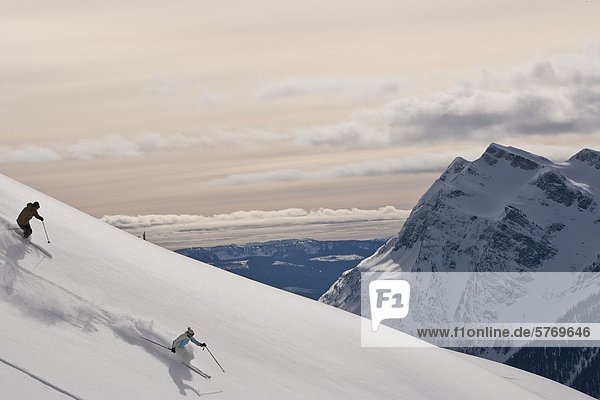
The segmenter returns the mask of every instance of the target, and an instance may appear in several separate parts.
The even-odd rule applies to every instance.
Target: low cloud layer
[[[254,210],[250,211],[239,211],[228,214],[220,214],[211,216],[167,214],[140,215],[136,216],[118,215],[104,216],[101,220],[124,230],[145,229],[155,227],[168,227],[175,229],[193,230],[194,229],[205,230],[221,228],[231,228],[247,226],[262,227],[282,225],[308,225],[345,222],[384,220],[400,220],[407,217],[408,211],[400,210],[392,206],[387,206],[374,210],[368,210],[355,208],[349,209],[330,209],[322,208],[315,210],[307,210],[295,208],[273,211]]]
[[[157,244],[173,249],[186,247],[273,240],[286,238],[343,239],[365,239],[389,237],[398,232],[410,211],[400,210],[391,205],[374,210],[354,209],[326,209],[308,210],[293,208],[274,211],[238,211],[233,213],[210,216],[190,215],[142,215],[138,216],[116,215],[106,216],[101,219],[112,225],[138,236],[145,232],[148,239]]]

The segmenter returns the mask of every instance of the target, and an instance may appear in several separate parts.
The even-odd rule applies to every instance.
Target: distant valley
[[[365,258],[370,256],[387,241],[383,239],[361,240],[322,241],[306,239],[300,240],[282,240],[242,245],[231,245],[211,247],[196,247],[177,250],[176,252],[194,259],[205,262],[244,277],[316,300],[322,295],[343,272],[356,266]]]

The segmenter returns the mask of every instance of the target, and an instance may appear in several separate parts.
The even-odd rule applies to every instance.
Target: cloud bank
[[[462,143],[501,141],[506,138],[553,137],[564,135],[578,135],[579,139],[600,136],[600,44],[577,53],[543,57],[501,73],[484,72],[478,77],[459,82],[447,90],[402,96],[403,80],[396,77],[383,77],[310,79],[298,78],[276,82],[261,89],[256,96],[262,101],[310,95],[333,95],[339,99],[392,96],[397,99],[379,107],[358,111],[346,121],[322,126],[306,126],[279,132],[251,130],[216,131],[189,135],[177,134],[168,135],[149,132],[130,137],[114,135],[80,141],[76,143],[45,146],[26,144],[16,147],[0,146],[0,163],[46,162],[73,159],[84,159],[137,157],[154,152],[184,151],[197,146],[223,149],[252,147],[258,149],[271,149],[275,141],[279,144],[286,142],[295,151],[313,151],[349,149],[369,149],[464,142]],[[159,93],[177,91],[180,85],[177,81],[153,88]],[[206,90],[202,95],[202,101],[209,103],[218,101],[223,95]],[[278,179],[297,179],[299,171],[277,171]]]
[[[244,227],[270,227],[282,225],[307,225],[364,221],[393,220],[401,220],[406,218],[410,212],[403,210],[399,210],[392,206],[386,206],[373,210],[368,210],[355,208],[349,209],[332,209],[322,208],[314,210],[306,210],[298,208],[294,208],[272,211],[253,210],[249,211],[239,211],[227,214],[219,214],[211,216],[170,214],[161,214],[130,216],[126,215],[112,215],[102,217],[103,221],[121,229],[129,230],[144,229],[155,227],[169,227],[176,230],[203,230]]]
[[[384,106],[357,113],[352,120],[338,124],[304,129],[296,133],[296,144],[306,147],[331,146],[349,148],[396,146],[419,143],[437,143],[441,141],[472,140],[493,141],[505,137],[540,135],[548,136],[566,134],[590,135],[600,133],[600,46],[588,48],[581,53],[542,58],[500,74],[483,73],[480,77],[468,80],[446,90],[402,97]]]
[[[329,240],[387,238],[397,233],[408,216],[410,211],[400,210],[391,205],[374,210],[358,209],[327,209],[307,210],[295,208],[273,211],[238,211],[233,213],[210,216],[190,215],[145,215],[135,216],[119,215],[105,216],[101,220],[140,237],[144,231],[151,242],[172,249],[199,246],[210,246],[223,244],[242,243],[295,238],[308,238]]]

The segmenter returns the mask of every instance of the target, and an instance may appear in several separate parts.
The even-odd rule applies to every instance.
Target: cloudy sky
[[[310,224],[331,213],[363,221],[401,219],[454,156],[476,159],[492,141],[524,148],[560,162],[583,147],[600,148],[600,0],[411,1],[385,0],[221,1],[18,1],[0,0],[0,172],[94,215],[131,228],[148,228],[148,215],[163,225],[177,215],[197,218],[194,223],[202,225],[227,220],[239,221],[240,212],[260,211],[264,214],[246,214],[263,223],[273,217],[271,226],[280,226],[283,213]]]

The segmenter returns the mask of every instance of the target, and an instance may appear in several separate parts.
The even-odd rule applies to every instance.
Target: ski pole
[[[45,233],[48,243],[50,243],[50,242],[47,231],[45,225],[44,221],[42,219],[42,223],[44,228]]]
[[[166,349],[169,350],[171,350],[171,348],[159,343],[147,338],[140,336],[143,339],[149,342]]]
[[[225,371],[223,368],[214,356],[208,347],[205,347],[208,351],[211,356],[220,368],[221,368],[222,372],[226,372]]]

